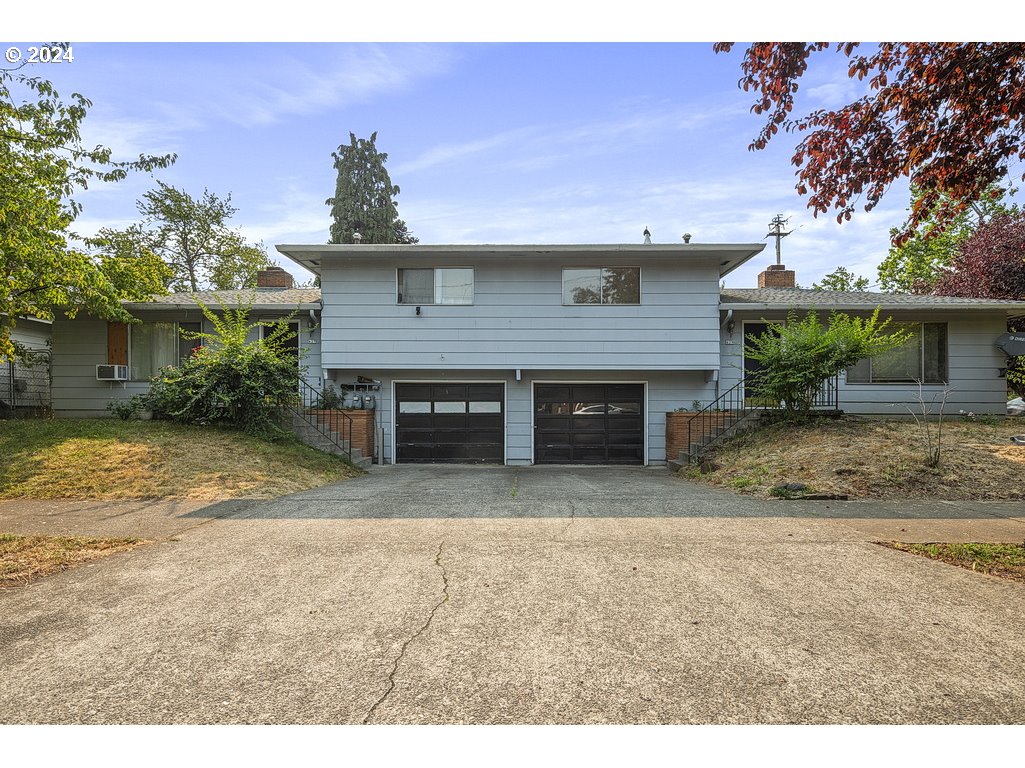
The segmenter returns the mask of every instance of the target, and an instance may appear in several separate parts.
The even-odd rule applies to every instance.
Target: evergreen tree
[[[416,243],[418,239],[410,234],[404,221],[399,219],[394,198],[400,191],[398,186],[392,184],[385,166],[387,154],[378,151],[375,144],[378,133],[374,132],[369,139],[359,139],[351,132],[349,145],[342,145],[332,154],[337,175],[335,195],[327,200],[333,220],[330,230],[330,243],[354,243],[354,232],[361,234],[361,242],[373,244]]]

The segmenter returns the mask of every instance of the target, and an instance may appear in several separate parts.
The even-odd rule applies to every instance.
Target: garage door
[[[644,464],[644,386],[640,384],[535,384],[534,396],[535,463],[626,464]]]
[[[443,384],[408,383],[396,385],[396,461],[403,463],[504,463],[504,385],[500,383],[447,383]]]

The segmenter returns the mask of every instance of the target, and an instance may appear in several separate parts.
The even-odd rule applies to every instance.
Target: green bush
[[[126,421],[138,418],[146,405],[146,398],[141,395],[135,395],[127,399],[112,400],[107,404],[106,409],[113,415],[124,421]]]
[[[841,371],[862,359],[878,355],[907,341],[911,334],[905,331],[887,332],[891,322],[890,318],[880,322],[878,309],[868,318],[852,317],[842,313],[832,312],[825,327],[813,311],[800,320],[795,310],[790,312],[785,324],[771,323],[765,333],[752,339],[744,348],[744,355],[762,364],[762,368],[751,375],[753,387],[758,397],[782,405],[788,418],[797,418],[809,415],[814,398],[823,384]]]
[[[282,345],[295,335],[288,328],[289,317],[274,323],[248,322],[249,306],[230,309],[223,307],[220,317],[200,303],[202,311],[214,329],[214,333],[195,333],[188,336],[202,341],[202,346],[179,366],[165,368],[152,380],[147,402],[156,417],[183,423],[206,424],[231,427],[265,438],[272,439],[288,434],[279,425],[281,410],[296,402],[300,372],[295,360]],[[274,329],[266,338],[247,341],[250,332],[266,325]]]

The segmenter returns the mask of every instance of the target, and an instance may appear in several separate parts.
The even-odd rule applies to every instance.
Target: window
[[[157,374],[161,368],[169,366],[178,366],[191,356],[198,347],[202,346],[202,340],[195,338],[189,338],[189,334],[201,332],[203,326],[200,322],[145,322],[130,327],[130,354],[131,380],[148,380]]]
[[[474,272],[472,268],[435,268],[431,269],[398,269],[398,304],[433,305],[472,305],[474,295]]]
[[[896,323],[893,328],[911,331],[914,335],[904,344],[872,359],[863,359],[847,370],[847,383],[945,383],[947,379],[947,323]]]
[[[178,364],[178,342],[176,324],[172,322],[144,322],[130,328],[130,354],[131,378],[135,380],[148,380],[158,373],[162,367]]]
[[[640,267],[610,267],[608,268],[563,268],[563,305],[586,304],[640,304]]]

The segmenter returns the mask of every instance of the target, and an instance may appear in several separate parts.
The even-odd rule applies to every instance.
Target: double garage
[[[645,385],[640,383],[534,383],[530,387],[534,464],[643,464],[645,455]],[[394,392],[395,460],[399,463],[488,463],[501,464],[505,462],[508,424],[506,384],[499,382],[396,382]]]

